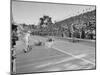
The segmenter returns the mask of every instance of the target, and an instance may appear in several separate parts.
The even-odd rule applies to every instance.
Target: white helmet
[[[31,33],[31,31],[28,31],[28,33]]]

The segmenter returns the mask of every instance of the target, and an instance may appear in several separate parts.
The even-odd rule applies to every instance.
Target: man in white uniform
[[[50,40],[49,38],[45,44],[45,46],[48,46],[46,47],[51,48],[54,43],[54,41],[51,37]]]
[[[30,31],[28,31],[25,35],[25,45],[26,43],[25,54],[28,50],[29,52],[29,43]]]

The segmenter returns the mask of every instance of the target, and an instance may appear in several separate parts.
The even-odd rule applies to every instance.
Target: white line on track
[[[65,62],[73,60],[75,60],[75,57],[72,56],[72,57],[67,58],[63,57],[65,58],[58,60],[60,61],[56,60],[58,61],[48,61],[41,63],[37,64],[33,64],[32,62],[32,64],[28,64],[23,66],[20,66],[20,68],[25,68],[26,67],[33,66],[36,68],[41,68],[53,65],[55,65]],[[81,60],[81,58],[86,56],[86,54],[81,54],[76,56],[79,57],[78,60],[80,58]],[[67,55],[69,55],[68,53]],[[65,54],[65,53],[64,52],[64,54]],[[37,66],[35,66],[35,65],[36,65]]]
[[[78,59],[84,60],[83,61],[91,64],[95,66],[95,63],[92,62],[83,58],[80,58],[80,56],[76,56],[70,53],[60,49],[55,47],[51,47],[54,49],[66,54],[70,55],[75,58]]]
[[[53,62],[47,62],[40,65],[36,66],[36,68],[41,68],[46,67],[51,65],[55,65],[65,62],[70,61],[76,59],[73,57],[69,57],[71,58],[68,58],[64,59],[66,58],[59,60],[61,61],[55,61],[57,62],[51,61]],[[79,54],[81,55],[78,55],[76,56],[81,58],[87,56],[84,54]]]

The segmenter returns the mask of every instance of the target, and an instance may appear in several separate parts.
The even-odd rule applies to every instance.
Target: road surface
[[[25,45],[23,41],[17,41],[17,45],[15,46],[16,48],[16,72],[19,73],[31,73],[42,72],[53,71],[74,70],[78,70],[91,69],[95,69],[95,47],[87,44],[83,44],[79,42],[74,43],[70,42],[67,40],[58,39],[54,38],[55,41],[54,42],[50,48],[47,47],[43,45],[44,46],[36,46],[32,45],[35,39],[36,41],[37,39],[42,41],[46,41],[46,38],[44,37],[37,36],[33,36],[29,39],[31,40],[32,50],[30,52],[26,53],[23,52],[23,50],[25,47]],[[91,44],[93,43],[88,43]]]

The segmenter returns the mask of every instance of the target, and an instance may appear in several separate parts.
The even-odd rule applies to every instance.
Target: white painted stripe
[[[56,65],[61,63],[70,61],[76,59],[73,57],[69,57],[71,58],[65,58],[62,60],[61,60],[54,62],[54,61],[46,63],[46,62],[40,65],[36,66],[36,68],[41,68],[53,65]],[[81,58],[87,56],[85,54],[81,54],[77,56],[77,57]]]
[[[47,62],[49,63],[45,63],[41,65],[37,66],[34,67],[36,68],[40,68],[48,66],[54,64],[51,62]]]
[[[66,54],[70,55],[75,58],[78,59],[80,59],[84,61],[85,62],[95,65],[96,64],[92,62],[83,58],[80,58],[80,56],[76,56],[70,53],[60,49],[55,47],[51,47],[54,49]]]
[[[75,70],[80,66],[76,65],[71,65],[67,67],[66,70]]]
[[[61,71],[62,69],[63,68],[54,67],[47,69],[41,71]]]
[[[42,60],[49,59],[57,57],[61,57],[63,55],[54,55],[56,56],[52,56],[41,58],[37,59],[39,60]],[[24,61],[27,62],[34,62],[34,59],[29,59],[28,61]],[[17,64],[22,63],[24,62],[17,61]],[[29,66],[33,64],[34,63],[30,64],[26,64]],[[37,64],[36,62],[34,65]],[[21,64],[21,66],[22,66],[22,65]]]
[[[53,61],[49,62],[42,63],[36,64],[38,63],[33,64],[32,62],[32,64],[22,65],[19,67],[17,68],[25,68],[26,67],[38,65],[38,66],[35,67],[37,68],[41,68],[47,66],[59,64],[63,62],[69,61],[74,59],[76,59],[72,57],[65,59],[65,58],[64,56],[63,60],[57,60],[55,63],[54,61],[52,62]],[[49,59],[50,58],[57,57],[59,56],[50,56],[49,58],[47,57],[46,57],[42,59],[47,59],[48,58]],[[84,55],[83,55],[79,55],[77,56],[84,57]],[[33,60],[28,60],[31,61]],[[19,63],[21,62],[16,62]],[[58,55],[60,56],[62,55]],[[41,59],[40,58],[40,60],[41,60]]]

